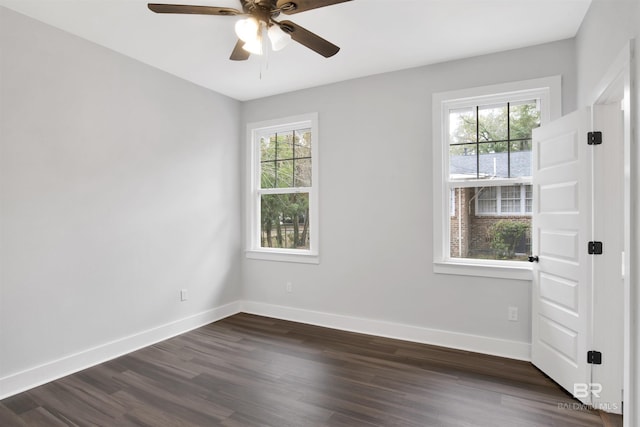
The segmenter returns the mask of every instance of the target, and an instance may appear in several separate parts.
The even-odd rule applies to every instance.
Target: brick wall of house
[[[531,216],[475,216],[475,203],[473,202],[474,188],[460,188],[455,190],[455,215],[450,217],[450,256],[453,258],[471,258],[482,257],[482,255],[492,255],[491,242],[489,235],[489,230],[492,225],[501,220],[507,220],[519,222],[530,222]],[[523,249],[528,252],[528,247]],[[529,236],[527,242],[531,241]],[[463,231],[459,234],[460,229]]]
[[[470,219],[470,213],[468,207],[469,201],[473,195],[473,191],[469,189],[455,189],[455,216],[451,216],[450,228],[451,232],[450,238],[451,246],[450,256],[453,258],[465,258],[469,256]],[[461,228],[462,232],[458,233]]]

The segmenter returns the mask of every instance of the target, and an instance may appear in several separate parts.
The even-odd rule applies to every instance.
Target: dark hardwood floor
[[[605,416],[584,408],[529,363],[496,357],[340,331],[245,314],[239,314],[34,389],[0,401],[0,426],[258,426],[291,427],[312,426],[392,426],[415,427],[438,426],[498,426],[519,427],[540,426],[579,427],[621,425],[621,417]]]

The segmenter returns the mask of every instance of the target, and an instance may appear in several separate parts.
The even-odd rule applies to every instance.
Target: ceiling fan
[[[148,3],[148,8],[152,11],[158,13],[189,14],[232,16],[243,16],[248,18],[236,21],[235,29],[239,39],[229,59],[238,61],[247,60],[251,53],[262,54],[267,38],[271,41],[272,50],[280,50],[292,39],[323,56],[328,58],[336,54],[341,48],[289,20],[279,21],[274,20],[281,14],[290,15],[309,10],[345,2],[350,0],[240,0],[242,11],[232,8],[222,7]]]

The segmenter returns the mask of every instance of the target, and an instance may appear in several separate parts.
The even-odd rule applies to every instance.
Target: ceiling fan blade
[[[290,21],[282,21],[277,23],[282,30],[291,35],[291,38],[295,41],[305,46],[323,56],[327,58],[336,54],[340,49],[339,47],[298,25]]]
[[[282,11],[283,13],[288,15],[297,13],[309,10],[332,5],[349,1],[352,0],[278,0],[276,7]]]
[[[230,59],[236,61],[241,61],[246,60],[250,57],[250,53],[241,47],[245,44],[242,40],[238,40],[231,54]]]
[[[152,11],[158,13],[190,14],[209,15],[221,15],[225,16],[232,15],[241,15],[245,13],[232,8],[222,7],[198,6],[171,4],[163,4],[149,3],[148,8]]]

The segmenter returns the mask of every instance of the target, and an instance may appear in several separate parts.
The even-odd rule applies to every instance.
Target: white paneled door
[[[534,130],[533,137],[533,187],[534,207],[532,235],[533,255],[538,257],[534,267],[532,310],[532,363],[584,403],[590,403],[589,383],[591,370],[586,358],[590,343],[592,255],[588,255],[588,241],[591,234],[592,214],[591,208],[592,186],[590,174],[591,166],[591,149],[587,142],[588,125],[590,121],[589,109],[585,109],[568,115]]]

